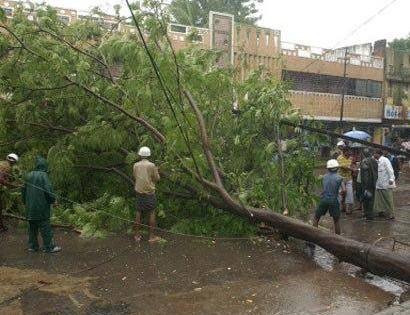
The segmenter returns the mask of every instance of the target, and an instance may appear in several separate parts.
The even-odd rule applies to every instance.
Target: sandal
[[[158,242],[162,240],[162,238],[158,236],[156,236],[154,237],[149,239],[149,243],[154,243]]]

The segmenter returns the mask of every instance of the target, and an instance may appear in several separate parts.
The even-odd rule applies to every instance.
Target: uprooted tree
[[[81,203],[60,211],[59,217],[83,226],[115,224],[109,214],[127,217],[130,207],[126,197],[132,197],[131,165],[135,162],[137,148],[144,144],[152,147],[163,178],[160,190],[167,218],[176,217],[175,226],[188,222],[198,232],[208,232],[207,228],[188,220],[192,215],[216,217],[220,228],[231,226],[241,230],[245,222],[211,209],[223,210],[257,222],[263,221],[292,236],[316,243],[344,260],[379,274],[388,274],[404,280],[410,280],[410,260],[400,255],[318,230],[295,219],[277,214],[287,207],[293,216],[301,216],[313,203],[312,191],[314,162],[312,150],[306,148],[313,139],[279,123],[284,116],[296,123],[302,119],[292,109],[286,97],[286,89],[262,68],[243,82],[234,81],[235,69],[221,69],[215,66],[218,53],[195,48],[174,52],[166,33],[166,19],[155,1],[151,1],[152,7],[148,12],[132,9],[133,21],[139,29],[139,34],[113,32],[86,20],[66,27],[60,22],[51,8],[39,11],[36,21],[28,21],[22,12],[9,22],[2,18],[0,43],[1,135],[4,147],[23,153],[23,167],[28,168],[37,153],[47,155],[51,165],[51,174],[59,194],[66,199]],[[280,149],[280,138],[290,138],[285,160]],[[241,99],[241,114],[231,112],[232,102]]]

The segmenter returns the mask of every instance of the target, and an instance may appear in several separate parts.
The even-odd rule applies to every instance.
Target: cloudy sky
[[[260,9],[263,17],[259,25],[270,28],[282,30],[282,40],[289,42],[295,42],[308,45],[331,48],[361,43],[373,42],[379,39],[386,39],[390,40],[397,37],[403,37],[410,33],[410,0],[287,0],[265,0]],[[125,1],[117,0],[47,0],[52,5],[83,10],[88,10],[96,5],[109,11],[115,3],[125,5]],[[375,14],[378,15],[348,38],[345,37]],[[376,14],[388,4],[392,4],[380,14]]]

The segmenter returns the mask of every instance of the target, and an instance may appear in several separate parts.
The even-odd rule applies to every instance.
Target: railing
[[[292,56],[304,58],[314,59],[321,60],[329,62],[344,63],[344,58],[339,55],[335,50],[328,50],[321,48],[312,47],[306,46],[302,46],[290,43],[282,42],[282,51],[283,55],[288,56]],[[348,58],[347,63],[351,65],[374,68],[383,69],[384,65],[384,58],[378,57],[348,53]]]
[[[299,109],[301,114],[305,116],[323,120],[335,121],[340,120],[342,99],[342,95],[337,94],[301,91],[290,90],[289,99],[294,107]],[[343,115],[345,121],[358,121],[381,122],[383,118],[383,104],[381,98],[372,98],[359,96],[345,95]]]

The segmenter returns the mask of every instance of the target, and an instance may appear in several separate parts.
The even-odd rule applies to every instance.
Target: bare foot
[[[155,237],[150,237],[149,241],[150,243],[154,243],[158,242],[162,240],[162,238],[158,236],[153,236]]]
[[[135,242],[140,242],[142,238],[140,237],[142,236],[137,235],[135,236],[134,237]]]

